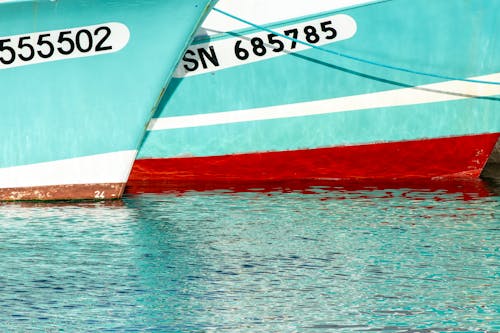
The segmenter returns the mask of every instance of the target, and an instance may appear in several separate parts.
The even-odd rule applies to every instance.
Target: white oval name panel
[[[189,47],[175,72],[173,77],[184,77],[206,73],[268,59],[308,49],[312,47],[266,31],[199,44],[194,44]],[[339,14],[328,17],[322,18],[274,29],[278,33],[309,44],[318,46],[349,39],[355,35],[357,28],[355,20],[350,16],[343,14]]]
[[[5,69],[9,68],[80,57],[86,57],[109,53],[117,52],[125,47],[129,41],[130,35],[129,29],[124,24],[115,22],[111,22],[101,24],[67,29],[63,30],[56,30],[0,37],[0,69]]]

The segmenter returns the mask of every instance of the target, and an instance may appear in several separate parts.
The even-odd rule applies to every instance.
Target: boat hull
[[[105,199],[116,199],[121,197],[125,188],[125,183],[115,183],[111,184],[101,183],[96,184],[83,184],[61,185],[56,185],[29,187],[3,188],[0,189],[0,198],[4,201],[17,201],[21,200],[38,201],[65,200],[71,200],[94,199],[98,200]]]
[[[189,157],[158,159],[140,159],[135,162],[130,179],[136,181],[150,180],[153,174],[155,179],[177,181],[209,181],[216,180],[251,181],[312,179],[345,180],[382,179],[465,178],[479,176],[497,139],[500,134],[487,134],[458,137],[360,145],[286,151],[202,157]]]
[[[282,35],[295,35],[309,45],[298,44],[266,29],[236,27],[219,13],[209,16],[197,40],[189,49],[176,72],[176,76],[150,125],[129,180],[203,180],[353,179],[464,177],[478,177],[500,133],[500,63],[494,55],[500,53],[495,14],[500,8],[500,4],[489,1],[431,1],[427,0],[371,1],[342,1],[342,8],[334,8],[320,1],[309,1],[307,15],[294,13],[292,9],[272,10],[274,5],[255,0],[253,9],[236,15],[258,21],[259,13],[267,13],[259,24]],[[238,6],[222,0],[216,7],[238,14]],[[456,27],[468,27],[457,39]],[[304,6],[298,2],[286,5],[290,8]]]
[[[165,89],[178,62],[211,5],[210,0],[153,0],[146,3],[134,1],[120,2],[109,0],[67,0],[45,1],[5,1],[0,4],[0,83],[1,87],[0,128],[2,135],[0,146],[0,200],[38,200],[115,199],[121,196],[144,133],[144,129]],[[157,33],[165,38],[160,44],[157,40]]]

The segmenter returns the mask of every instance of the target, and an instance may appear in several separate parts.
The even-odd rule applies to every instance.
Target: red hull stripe
[[[500,133],[409,141],[299,150],[228,155],[224,156],[142,159],[136,161],[128,181],[214,181],[221,180],[254,181],[314,179],[350,180],[359,179],[402,179],[443,177],[448,178],[474,178],[479,176],[500,134]]]

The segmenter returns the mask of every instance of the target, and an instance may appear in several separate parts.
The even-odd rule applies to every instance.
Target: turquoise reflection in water
[[[168,188],[161,194],[130,194],[122,201],[110,203],[48,204],[3,204],[0,208],[0,331],[29,332],[61,331],[248,332],[494,332],[500,330],[500,220],[499,215],[500,197],[491,186],[482,182],[371,186],[347,186],[312,184],[270,184],[217,190],[217,185],[191,191]],[[134,192],[145,191],[139,187]]]

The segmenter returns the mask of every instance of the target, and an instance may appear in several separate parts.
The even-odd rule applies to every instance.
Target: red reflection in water
[[[453,199],[457,199],[466,201],[495,195],[486,182],[480,179],[469,179],[465,180],[391,181],[351,181],[347,182],[322,180],[262,181],[257,182],[239,181],[143,181],[129,181],[125,191],[125,195],[146,194],[158,194],[165,193],[177,195],[182,195],[192,192],[206,192],[233,193],[254,192],[271,195],[278,193],[299,193],[307,195],[316,195],[325,194],[325,196],[320,196],[320,200],[329,200],[391,198],[398,196],[413,200],[427,200],[432,199],[436,201],[449,200],[448,195],[453,195]]]

